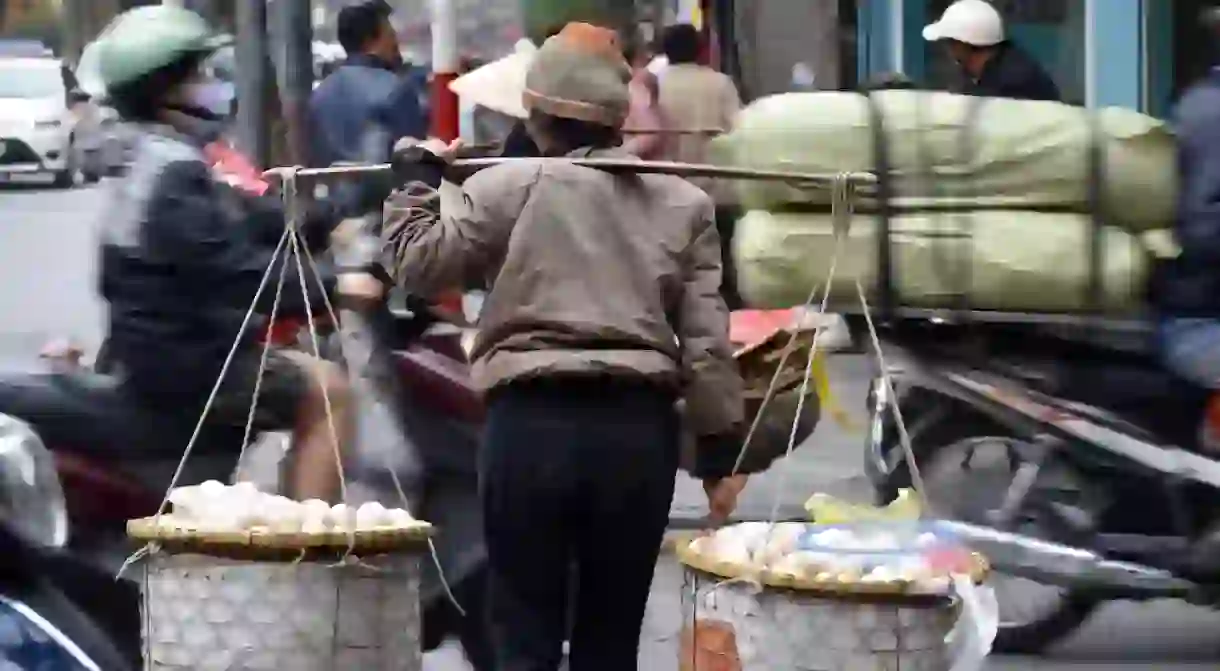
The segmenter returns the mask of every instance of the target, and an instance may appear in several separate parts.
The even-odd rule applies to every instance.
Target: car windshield
[[[50,66],[42,63],[35,65],[17,62],[6,62],[0,59],[0,99],[30,99],[63,98],[65,94],[63,78],[59,67],[49,60]]]

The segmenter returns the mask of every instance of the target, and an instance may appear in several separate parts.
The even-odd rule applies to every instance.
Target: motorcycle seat
[[[1056,397],[1099,408],[1154,435],[1162,442],[1193,450],[1197,444],[1199,427],[1212,392],[1188,381],[1165,368],[1154,352],[1122,353],[1093,351],[1076,356],[1063,357],[1044,365],[1051,371],[1034,387]]]
[[[198,420],[198,408],[180,411],[160,407],[154,408],[140,402],[125,391],[118,377],[80,370],[64,373],[31,373],[0,377],[0,411],[29,423],[51,450],[65,450],[92,457],[127,461],[163,460],[183,452]],[[236,455],[240,448],[244,427],[219,427],[207,426],[197,442],[192,454],[213,453],[222,449]]]

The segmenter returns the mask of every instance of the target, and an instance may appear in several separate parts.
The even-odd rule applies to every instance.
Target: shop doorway
[[[1215,6],[1215,0],[1144,0],[1145,24],[1146,90],[1145,109],[1155,116],[1168,116],[1174,104],[1184,90],[1207,73],[1216,62],[1219,51],[1215,35],[1204,27],[1201,19],[1204,11]]]

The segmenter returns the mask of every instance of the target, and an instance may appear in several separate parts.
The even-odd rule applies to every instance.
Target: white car
[[[75,79],[62,61],[52,58],[0,58],[0,178],[16,175],[50,174],[58,186],[66,188],[100,179],[104,170],[97,155],[100,148],[97,110],[82,93],[75,89]]]

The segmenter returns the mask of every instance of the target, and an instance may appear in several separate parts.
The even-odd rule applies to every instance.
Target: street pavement
[[[96,229],[106,215],[101,186],[67,191],[0,185],[0,315],[0,365],[7,369],[35,367],[38,349],[48,338],[70,336],[92,349],[101,341],[102,310],[96,297]],[[1220,615],[1174,603],[1116,604],[1107,607],[1075,637],[1043,659],[996,657],[987,666],[988,671],[1097,671],[1121,668],[1128,671],[1177,671],[1215,669],[1220,662]],[[784,511],[795,510],[812,491],[824,491],[858,497],[867,496],[859,466],[862,437],[858,427],[839,427],[827,419],[808,442],[769,473],[753,478],[738,512],[745,518],[766,519],[777,499]],[[682,617],[678,603],[682,579],[671,558],[663,557],[659,565],[642,643],[640,668],[646,671],[676,670],[676,632]],[[858,355],[835,358],[831,369],[835,392],[858,425],[862,420],[862,401],[870,365]],[[679,479],[672,512],[675,517],[696,518],[704,513],[701,486],[684,476]],[[454,650],[428,656],[426,671],[456,671],[465,668]]]

